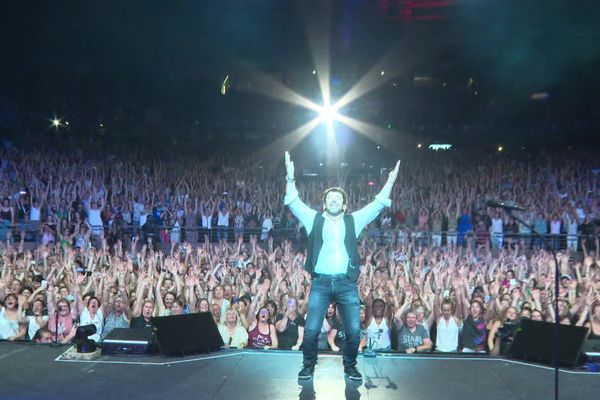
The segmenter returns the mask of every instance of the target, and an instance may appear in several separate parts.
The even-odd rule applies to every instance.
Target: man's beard
[[[336,217],[342,214],[344,211],[345,210],[341,209],[337,212],[336,213],[332,213],[329,209],[326,209],[327,214],[333,217]]]

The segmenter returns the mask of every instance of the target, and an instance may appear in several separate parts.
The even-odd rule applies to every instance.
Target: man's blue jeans
[[[343,356],[344,367],[355,367],[360,339],[360,332],[359,313],[360,307],[357,284],[351,282],[344,276],[333,276],[331,277],[313,277],[308,303],[307,316],[304,333],[303,346],[304,366],[314,366],[317,361],[318,337],[322,326],[326,311],[330,303],[335,299],[344,327],[347,340]]]

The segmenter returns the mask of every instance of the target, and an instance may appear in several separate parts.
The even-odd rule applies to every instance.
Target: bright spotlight
[[[55,127],[59,127],[61,123],[59,119],[55,118],[52,121],[52,125]]]
[[[323,106],[320,110],[319,115],[320,120],[327,122],[333,122],[333,121],[338,119],[339,117],[338,112],[337,114],[337,109],[335,106],[327,105]]]
[[[497,150],[498,152],[502,152],[504,149],[502,145],[501,145],[499,146],[498,146]]]

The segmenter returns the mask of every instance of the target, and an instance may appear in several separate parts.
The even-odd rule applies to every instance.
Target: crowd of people
[[[135,157],[98,160],[83,155],[63,156],[3,149],[0,168],[0,239],[1,274],[0,283],[0,339],[72,342],[78,326],[93,324],[98,332],[91,339],[101,342],[114,328],[151,328],[151,317],[210,311],[228,348],[300,349],[312,277],[302,269],[306,254],[302,226],[284,205],[285,183],[277,168],[262,168],[251,158],[231,163],[215,159],[200,164],[186,158],[169,161],[144,161]],[[441,156],[437,164],[426,158],[403,166],[392,196],[392,206],[367,228],[359,240],[361,271],[358,286],[362,306],[360,351],[420,351],[505,353],[520,317],[588,326],[590,340],[600,338],[600,262],[597,221],[600,216],[597,170],[583,160],[546,160],[532,164],[508,159],[477,162]],[[304,202],[318,210],[324,188],[343,185],[349,195],[349,210],[356,210],[371,200],[384,179],[378,174],[353,175],[341,172],[335,178],[298,180],[297,187]],[[323,319],[318,349],[337,352],[345,346],[344,329],[333,302]],[[532,210],[519,216],[545,235],[545,240],[537,239],[526,224],[517,223],[511,216],[486,207],[488,198],[511,200]],[[549,250],[557,250],[561,285],[558,294],[553,287],[555,261]],[[275,236],[276,225],[291,235]],[[559,315],[554,315],[554,301],[558,303]]]

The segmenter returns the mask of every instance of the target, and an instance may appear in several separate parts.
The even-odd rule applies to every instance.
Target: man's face
[[[297,309],[297,305],[295,300],[293,299],[289,299],[287,303],[287,310],[292,313],[295,313]]]
[[[231,286],[227,285],[223,287],[223,297],[226,299],[230,300],[231,298]]]
[[[216,304],[213,304],[211,308],[212,310],[213,315],[215,318],[215,319],[219,320],[221,316],[221,307],[220,305],[215,303]]]
[[[384,305],[380,302],[378,301],[373,304],[373,315],[378,318],[383,316],[384,310]]]
[[[15,279],[11,283],[11,293],[19,293],[20,289],[21,291],[21,286],[22,286],[20,281]]]
[[[98,310],[99,306],[98,301],[95,299],[91,299],[88,303],[88,308],[91,313],[95,313]]]
[[[541,313],[538,311],[534,311],[531,315],[531,319],[534,320],[539,321],[543,321],[543,317]]]
[[[62,301],[58,303],[57,307],[59,311],[59,314],[62,316],[68,315],[70,311],[70,307],[69,307],[68,303]]]
[[[442,314],[445,319],[449,319],[451,317],[452,313],[452,308],[450,304],[443,304],[442,307]]]
[[[50,332],[44,332],[38,340],[37,338],[37,343],[50,343],[52,340],[52,333]]]
[[[173,315],[178,315],[182,314],[183,310],[183,309],[179,303],[174,301],[172,304],[171,309],[172,316]]]
[[[122,298],[119,297],[115,299],[114,306],[115,311],[120,312],[123,310],[123,302]]]
[[[338,215],[344,212],[346,207],[345,207],[342,193],[336,191],[332,191],[327,194],[325,201],[325,208],[329,214],[334,215]]]
[[[412,328],[416,326],[417,319],[415,314],[411,312],[412,313],[408,313],[406,317],[406,324],[408,328]]]
[[[143,315],[145,318],[149,318],[152,316],[153,312],[153,308],[154,308],[152,303],[145,303],[143,307]]]

